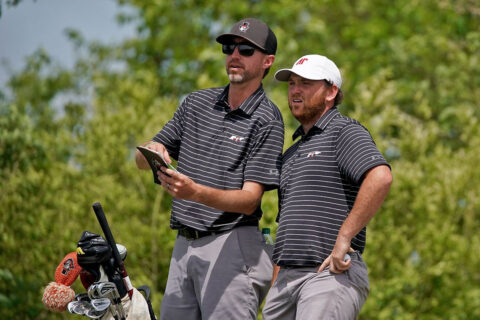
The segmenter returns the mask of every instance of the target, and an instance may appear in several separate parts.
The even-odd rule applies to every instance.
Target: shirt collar
[[[313,134],[316,130],[323,131],[327,127],[331,120],[332,120],[340,114],[340,113],[336,107],[333,107],[327,111],[314,125],[311,129],[310,128],[309,134]],[[295,140],[300,136],[304,136],[305,134],[304,130],[302,125],[300,125],[293,134],[292,139]]]
[[[242,110],[245,114],[251,115],[255,110],[262,100],[264,99],[265,95],[262,84],[261,83],[257,90],[253,93],[246,99],[240,105],[236,110]],[[226,106],[229,106],[228,101],[228,94],[230,85],[227,85],[221,93],[217,97],[217,102],[220,102]]]

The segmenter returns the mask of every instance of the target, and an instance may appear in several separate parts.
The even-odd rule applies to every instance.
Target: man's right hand
[[[171,163],[172,162],[169,155],[167,150],[163,144],[154,141],[150,141],[146,143],[142,145],[142,146],[156,151],[162,154],[163,157],[167,163]],[[142,169],[150,169],[149,165],[147,161],[143,155],[139,150],[136,150],[135,159],[137,167],[137,168]]]

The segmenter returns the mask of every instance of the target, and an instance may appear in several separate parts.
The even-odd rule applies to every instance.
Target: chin
[[[236,74],[229,74],[228,76],[231,83],[239,83],[243,82],[244,78],[242,75]]]

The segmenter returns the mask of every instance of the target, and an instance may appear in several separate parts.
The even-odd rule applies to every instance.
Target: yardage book
[[[141,146],[137,146],[137,148],[144,156],[148,162],[152,171],[154,180],[155,183],[160,184],[161,184],[157,176],[157,172],[161,166],[168,168],[176,172],[179,172],[172,165],[166,162],[162,155],[154,150]]]

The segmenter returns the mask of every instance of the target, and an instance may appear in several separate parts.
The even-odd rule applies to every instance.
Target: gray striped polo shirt
[[[229,190],[242,188],[245,181],[251,181],[263,184],[267,190],[278,188],[284,137],[284,126],[280,110],[265,96],[262,85],[235,110],[230,109],[227,98],[229,86],[199,90],[188,95],[177,110],[172,118],[153,139],[165,145],[171,157],[178,160],[178,171],[188,176],[197,183],[219,189]],[[173,199],[172,211],[170,223],[172,230],[187,226],[203,231],[228,230],[241,225],[256,225],[263,214],[259,205],[251,216],[218,210],[193,201],[177,199]]]
[[[340,228],[353,206],[364,175],[370,169],[377,165],[389,165],[377,148],[367,129],[355,120],[342,115],[335,107],[323,115],[305,136],[301,125],[293,135],[294,141],[298,136],[302,137],[283,154],[279,194],[279,214],[277,218],[279,224],[273,258],[276,264],[286,266],[311,266],[321,264],[332,251]],[[363,253],[366,237],[366,227],[352,239],[352,248]]]

